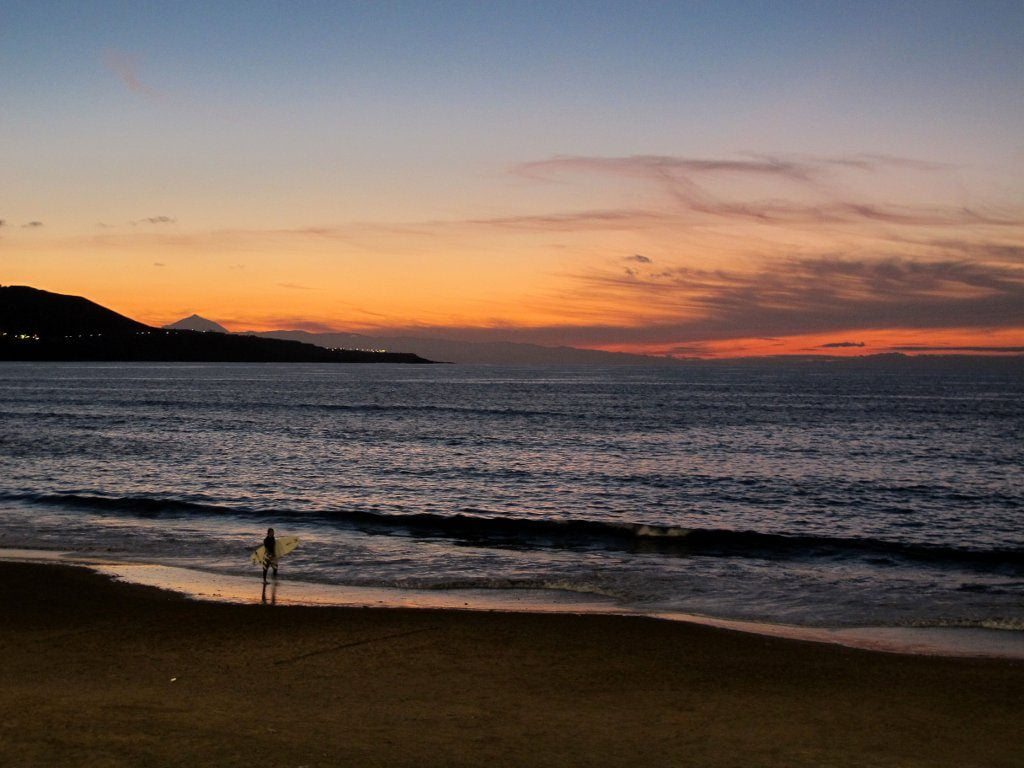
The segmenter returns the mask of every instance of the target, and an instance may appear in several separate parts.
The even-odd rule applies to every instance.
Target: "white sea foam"
[[[645,537],[685,537],[692,533],[691,529],[686,528],[648,525],[639,525],[634,527],[635,535]]]
[[[985,617],[987,618],[971,619],[927,620],[912,622],[912,626],[922,628],[978,628],[1019,632],[1024,632],[1024,617]]]

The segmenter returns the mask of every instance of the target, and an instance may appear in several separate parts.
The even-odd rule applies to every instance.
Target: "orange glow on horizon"
[[[1024,302],[1024,212],[1017,206],[962,206],[956,181],[939,168],[882,156],[866,156],[842,162],[827,158],[729,158],[710,161],[685,157],[631,156],[623,157],[558,157],[522,164],[511,172],[522,198],[508,200],[509,190],[458,211],[458,216],[403,222],[349,223],[274,227],[269,212],[263,226],[209,228],[160,215],[119,225],[5,228],[0,236],[4,282],[86,297],[123,314],[158,327],[197,313],[234,331],[300,330],[445,337],[470,341],[508,341],[686,357],[965,351],[981,353],[1024,346],[1021,313]],[[323,209],[309,216],[328,222],[330,213]]]
[[[823,355],[839,357],[856,357],[876,354],[899,353],[908,355],[937,354],[1002,355],[1024,353],[1024,326],[1013,328],[987,329],[875,329],[864,331],[855,330],[772,338],[755,337],[693,343],[686,345],[690,349],[681,349],[679,345],[605,345],[600,348],[607,351],[713,359],[786,355]]]

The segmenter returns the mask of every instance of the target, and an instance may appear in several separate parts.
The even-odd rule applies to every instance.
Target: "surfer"
[[[268,568],[272,568],[275,580],[278,574],[278,562],[276,544],[275,533],[273,528],[268,528],[267,534],[263,542],[265,553],[263,561],[263,580],[266,584]]]

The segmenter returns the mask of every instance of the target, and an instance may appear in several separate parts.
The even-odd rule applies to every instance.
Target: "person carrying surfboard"
[[[274,528],[268,528],[267,534],[263,542],[265,552],[263,562],[263,580],[266,584],[268,569],[273,567],[273,574],[276,580],[278,573],[278,564],[277,549]]]
[[[267,534],[262,543],[251,555],[250,560],[255,565],[263,565],[263,580],[266,584],[268,570],[272,567],[275,580],[277,578],[280,559],[294,550],[299,545],[299,537],[291,535],[276,538],[274,528],[267,528]]]

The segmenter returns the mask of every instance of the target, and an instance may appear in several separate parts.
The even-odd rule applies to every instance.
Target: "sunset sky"
[[[630,3],[52,2],[5,0],[0,9],[0,282],[81,295],[147,323],[164,324],[195,312],[236,330],[294,328],[516,341],[693,356],[807,353],[862,354],[897,350],[1024,351],[1024,2],[814,2]]]

